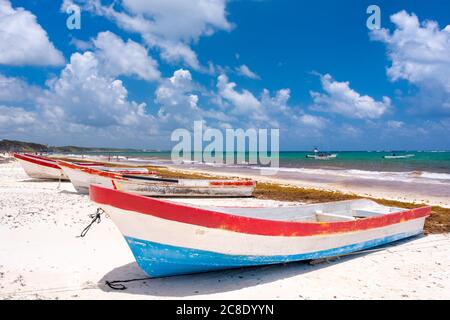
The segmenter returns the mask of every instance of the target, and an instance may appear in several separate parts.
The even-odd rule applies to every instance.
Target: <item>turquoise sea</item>
[[[301,168],[317,168],[343,170],[352,170],[350,169],[369,171],[396,172],[425,172],[450,174],[450,151],[395,151],[391,152],[373,151],[328,151],[331,153],[337,153],[337,158],[328,160],[317,160],[308,158],[305,156],[314,152],[301,151],[280,152],[279,157],[280,161],[279,166],[286,169]],[[171,155],[170,151],[161,151],[159,152],[129,152],[125,153],[121,152],[117,153],[101,154],[113,157],[123,157],[132,160],[137,160],[170,161]],[[383,155],[390,155],[394,153],[400,155],[413,154],[415,157],[400,159],[383,159]],[[189,159],[194,160],[194,154],[192,154]],[[240,162],[239,166],[244,165]],[[246,157],[248,162],[248,153]]]

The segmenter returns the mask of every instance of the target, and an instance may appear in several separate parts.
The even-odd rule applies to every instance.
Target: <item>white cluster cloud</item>
[[[165,126],[176,127],[178,126],[189,127],[193,126],[193,121],[202,119],[202,111],[198,106],[198,95],[193,93],[194,89],[191,73],[188,70],[180,69],[175,71],[172,77],[164,80],[156,90],[156,94],[155,101],[160,107],[158,114],[158,119],[162,121]]]
[[[108,31],[99,33],[97,37],[93,42],[96,48],[96,56],[103,63],[104,73],[113,76],[124,75],[131,76],[135,75],[139,78],[148,81],[160,79],[160,73],[158,69],[158,63],[148,55],[147,49],[141,45],[131,40],[124,42],[120,37]]]
[[[320,111],[339,114],[350,118],[365,119],[376,119],[381,117],[388,111],[391,106],[391,101],[389,97],[384,96],[382,101],[377,101],[371,97],[366,95],[362,95],[350,88],[350,82],[339,82],[334,80],[330,74],[320,75],[322,87],[325,93],[310,92],[314,102],[313,109]]]
[[[226,0],[194,0],[190,1],[178,0],[152,1],[144,0],[123,0],[122,4],[132,15],[141,15],[147,18],[149,22],[148,31],[161,37],[172,40],[180,40],[188,42],[192,40],[196,41],[201,35],[211,35],[216,29],[231,30],[231,24],[227,21],[225,9]]]
[[[38,87],[34,86],[30,86],[25,80],[19,78],[11,77],[7,77],[1,74],[0,75],[0,101],[5,102],[13,103],[14,102],[21,102],[26,101],[35,97],[39,95],[42,90]]]
[[[425,21],[421,23],[415,14],[408,14],[405,10],[395,14],[390,17],[391,21],[395,24],[396,28],[392,33],[388,29],[375,30],[371,32],[371,39],[386,43],[389,59],[393,62],[387,72],[389,77],[394,81],[403,79],[419,87],[427,97],[426,99],[419,99],[422,104],[428,105],[434,101],[436,106],[450,111],[450,24],[441,30],[437,22],[430,20]]]
[[[50,82],[45,97],[41,98],[39,102],[44,110],[44,114],[50,119],[54,117],[56,122],[61,119],[75,123],[100,127],[115,125],[122,125],[127,126],[137,125],[146,117],[145,112],[145,104],[139,104],[135,102],[126,100],[128,93],[121,81],[107,76],[101,73],[99,67],[99,62],[94,53],[88,51],[83,54],[77,53],[73,54],[68,65],[64,69],[61,73],[60,77]]]
[[[35,16],[30,12],[22,8],[13,8],[9,0],[0,0],[0,64],[15,65],[58,66],[64,64],[64,58],[61,52],[57,50],[50,41],[46,32],[39,24]]]
[[[308,114],[304,114],[297,118],[298,119],[300,123],[306,126],[314,128],[319,130],[324,128],[328,123],[328,122],[325,118]]]
[[[34,125],[36,122],[36,114],[19,107],[12,107],[0,105],[0,133],[5,134],[17,133],[24,132],[30,125]]]
[[[236,89],[236,83],[230,82],[228,78],[225,74],[221,74],[218,78],[217,86],[219,95],[226,100],[231,103],[234,108],[231,111],[236,114],[240,115],[244,115],[250,113],[258,113],[261,107],[260,101],[249,91],[244,89],[240,93]]]
[[[86,145],[111,144],[132,145],[139,140],[138,144],[154,142],[157,124],[154,117],[146,112],[146,104],[128,100],[128,92],[121,81],[104,73],[99,60],[93,52],[88,51],[82,54],[76,52],[71,56],[70,63],[67,64],[58,77],[48,80],[46,89],[32,86],[20,79],[0,76],[0,121],[1,131],[8,135],[16,134],[16,137],[26,132],[26,136],[65,143],[72,141]],[[8,105],[8,101],[27,91],[31,94],[23,95],[22,101],[14,100],[19,106]],[[24,109],[20,104],[27,105]]]
[[[297,134],[301,132],[302,136],[309,134],[303,129],[319,130],[325,127],[327,120],[321,117],[306,113],[302,110],[289,105],[289,101],[291,93],[290,89],[279,89],[272,97],[268,89],[264,89],[259,99],[252,93],[245,89],[240,91],[236,90],[236,83],[230,82],[227,76],[223,74],[218,77],[217,86],[218,90],[217,94],[223,111],[235,117],[234,122],[239,124],[243,127],[264,127],[279,128],[287,132],[289,128],[291,134]]]
[[[387,122],[388,128],[393,129],[398,129],[402,128],[405,124],[404,122],[395,120],[390,120]]]
[[[252,71],[248,66],[244,64],[236,68],[237,73],[242,76],[255,80],[260,79],[259,75]]]
[[[112,20],[122,29],[140,34],[144,41],[149,45],[160,49],[162,58],[169,62],[182,62],[196,70],[202,69],[195,52],[191,49],[190,45],[196,42],[202,36],[210,36],[217,30],[231,30],[232,26],[226,17],[226,0],[194,0],[190,1],[178,0],[153,1],[137,0],[122,0],[123,11],[116,10],[114,5],[106,6],[99,0],[78,0],[77,3],[83,4],[85,9]]]

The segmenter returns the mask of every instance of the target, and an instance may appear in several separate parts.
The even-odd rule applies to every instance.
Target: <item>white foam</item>
[[[263,169],[265,170],[283,172],[289,172],[313,175],[321,175],[329,177],[333,176],[366,179],[388,181],[411,182],[441,183],[450,184],[450,174],[443,173],[423,172],[417,171],[397,172],[375,171],[352,169],[344,169],[338,170],[318,168],[285,168],[287,167],[274,168],[268,167]],[[262,167],[255,166],[251,166],[250,169],[256,170],[260,170]]]

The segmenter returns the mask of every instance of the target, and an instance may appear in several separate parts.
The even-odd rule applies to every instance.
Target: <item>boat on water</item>
[[[156,177],[156,173],[145,168],[130,168],[108,167],[101,166],[97,167],[83,166],[78,164],[60,160],[56,163],[60,166],[64,173],[70,180],[77,192],[84,194],[89,194],[89,184],[95,184],[110,188],[114,187],[113,181],[127,180],[124,176]]]
[[[90,185],[90,199],[104,210],[111,218],[125,238],[139,266],[151,277],[162,277],[242,267],[274,264],[336,256],[375,247],[423,233],[424,221],[431,213],[431,207],[408,209],[383,206],[365,199],[289,207],[263,208],[228,207],[210,207],[184,204],[136,195],[95,185]]]
[[[323,153],[316,153],[318,154],[310,155],[305,156],[308,158],[312,158],[318,160],[326,160],[333,159],[337,157],[337,154]]]
[[[389,155],[384,155],[383,158],[386,159],[402,159],[415,157],[415,155],[414,154],[398,155],[394,153],[395,154]]]
[[[314,149],[314,154],[310,154],[306,155],[306,158],[310,158],[318,160],[328,160],[333,159],[337,157],[337,154],[334,154],[326,152],[320,152],[318,148],[316,146]]]
[[[256,187],[256,181],[250,180],[215,180],[193,179],[179,179],[149,178],[131,177],[127,176],[128,180],[115,180],[114,183],[116,189],[132,193],[146,196],[185,197],[251,197]]]

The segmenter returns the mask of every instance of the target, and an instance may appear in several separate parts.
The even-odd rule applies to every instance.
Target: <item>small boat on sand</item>
[[[290,207],[262,208],[227,207],[210,207],[184,204],[136,195],[94,185],[90,185],[90,198],[108,214],[124,236],[139,266],[151,277],[161,277],[251,266],[274,264],[336,256],[367,249],[417,235],[422,233],[425,220],[431,213],[431,207],[408,209],[383,206],[365,199]]]
[[[213,180],[191,179],[177,179],[149,178],[131,177],[127,176],[128,180],[118,180],[114,181],[116,189],[140,195],[158,197],[164,196],[165,197],[243,197],[251,197],[256,187],[256,182],[252,180]]]
[[[123,175],[148,177],[156,177],[156,173],[145,168],[131,168],[97,167],[82,166],[78,164],[60,160],[56,163],[60,166],[64,173],[70,180],[77,192],[84,194],[89,194],[89,184],[95,184],[110,188],[114,187],[113,180],[127,180]]]
[[[59,163],[59,160],[55,160],[47,157],[29,154],[18,154],[16,153],[12,155],[17,159],[29,177],[36,179],[67,180],[69,180],[69,178],[62,169]],[[78,162],[74,162],[72,165],[85,168],[97,168],[97,170],[108,171],[125,174],[144,174],[148,173],[148,170],[144,168],[128,168],[110,167],[106,167],[104,163]]]
[[[16,153],[12,155],[18,160],[22,167],[29,177],[36,179],[41,179],[64,180],[68,180],[68,178],[63,172],[55,160],[46,157],[28,154],[18,154]]]
[[[108,172],[94,168],[85,167],[63,161],[57,161],[74,186],[79,193],[88,194],[89,190],[89,185],[94,184],[109,188],[120,189],[134,194],[138,194],[148,196],[181,196],[185,197],[206,196],[224,197],[237,196],[243,197],[252,195],[256,185],[256,181],[242,180],[221,180],[169,179],[157,177],[155,172],[149,172],[145,174],[128,172]]]
[[[414,154],[398,155],[394,153],[395,154],[389,155],[384,155],[383,158],[386,159],[402,159],[415,157],[415,155]]]

